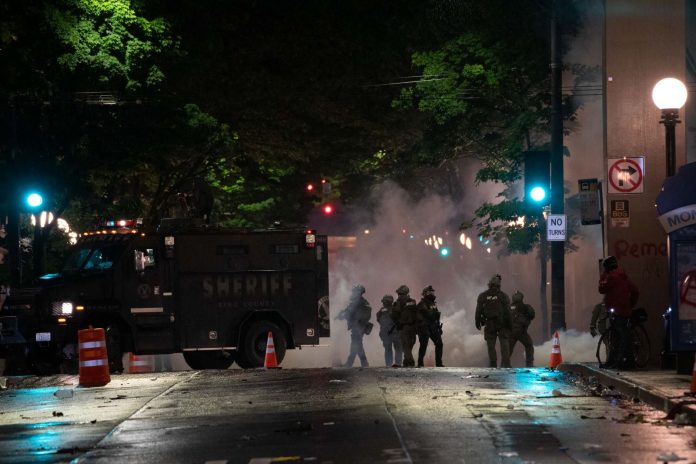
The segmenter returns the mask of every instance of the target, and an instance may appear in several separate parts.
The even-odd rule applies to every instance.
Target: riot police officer
[[[372,310],[370,304],[363,296],[365,289],[363,285],[357,285],[352,289],[349,303],[345,309],[341,313],[347,322],[347,327],[351,332],[351,340],[350,353],[344,367],[352,367],[356,356],[360,358],[361,367],[368,367],[369,365],[363,346],[363,336],[370,333],[372,325],[369,321],[371,317]]]
[[[399,332],[393,319],[392,314],[394,299],[392,295],[387,294],[381,299],[382,306],[376,314],[376,318],[380,326],[379,335],[384,348],[385,365],[395,367],[400,366],[402,362],[403,353],[401,349],[401,342],[399,338]]]
[[[512,295],[511,314],[511,321],[512,327],[510,339],[510,354],[512,355],[516,342],[520,341],[525,349],[525,355],[526,367],[533,367],[534,359],[534,348],[532,339],[528,332],[528,327],[535,316],[535,312],[532,306],[523,302],[524,295],[519,290]]]
[[[435,292],[432,286],[429,285],[423,289],[421,300],[417,306],[421,321],[418,332],[419,342],[418,363],[418,367],[423,367],[424,357],[426,353],[429,340],[432,340],[435,346],[435,358],[437,367],[443,367],[442,358],[443,351],[442,332],[442,324],[440,321],[440,313],[435,302]]]
[[[508,295],[501,291],[501,276],[495,275],[488,281],[488,290],[483,292],[478,296],[475,317],[475,325],[478,330],[485,326],[484,335],[487,345],[490,367],[497,367],[496,339],[500,339],[500,348],[502,360],[501,367],[510,367],[509,337],[511,328],[510,301]]]
[[[410,289],[405,285],[401,285],[396,291],[398,299],[394,302],[392,316],[399,332],[404,357],[403,364],[404,367],[415,367],[415,362],[412,351],[416,340],[417,331],[420,324],[416,301],[409,296]]]

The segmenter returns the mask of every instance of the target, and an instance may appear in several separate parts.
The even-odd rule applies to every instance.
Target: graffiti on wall
[[[655,256],[662,256],[667,257],[667,246],[666,242],[662,242],[658,243],[654,242],[630,242],[626,240],[618,240],[614,242],[614,254],[619,260],[623,257],[632,257],[637,258]]]

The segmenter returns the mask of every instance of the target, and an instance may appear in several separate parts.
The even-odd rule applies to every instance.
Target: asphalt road
[[[568,376],[541,368],[527,369],[435,368],[417,369],[324,369],[307,369],[198,371],[114,376],[109,386],[94,388],[76,387],[77,378],[66,376],[24,380],[22,385],[33,387],[0,391],[0,463],[48,462],[239,463],[301,462],[316,463],[484,463],[663,462],[680,458],[682,463],[696,462],[696,427],[678,426],[664,419],[665,414],[607,391],[591,391]]]

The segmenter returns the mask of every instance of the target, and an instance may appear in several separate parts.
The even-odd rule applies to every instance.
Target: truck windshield
[[[80,270],[86,270],[90,271],[111,269],[123,251],[123,246],[115,245],[98,245],[90,248],[83,248],[75,250],[68,258],[63,268],[64,272],[72,272]]]

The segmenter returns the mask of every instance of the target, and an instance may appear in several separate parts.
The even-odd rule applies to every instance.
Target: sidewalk
[[[649,370],[619,371],[612,369],[600,369],[597,363],[563,363],[558,366],[558,370],[582,377],[587,383],[591,383],[591,376],[600,384],[606,387],[612,387],[625,396],[638,399],[656,409],[663,411],[673,418],[678,414],[685,414],[691,424],[696,424],[696,396],[684,395],[690,390],[691,380],[691,375],[681,375],[672,370]]]

